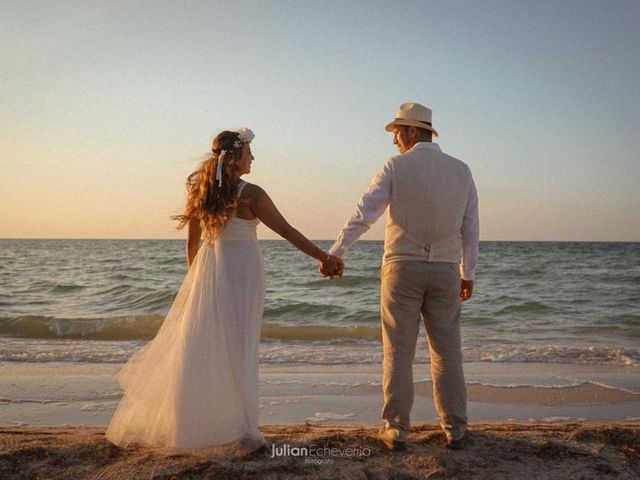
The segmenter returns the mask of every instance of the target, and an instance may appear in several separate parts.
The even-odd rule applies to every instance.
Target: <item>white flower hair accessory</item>
[[[240,148],[242,144],[251,142],[255,136],[252,130],[247,128],[241,128],[237,130],[238,135],[238,139],[234,141],[232,147],[235,151]],[[222,166],[224,157],[228,150],[221,150],[217,165],[216,172],[216,179],[218,183],[218,187],[221,187],[222,183]]]
[[[237,132],[239,135],[239,140],[243,143],[251,143],[251,142],[255,136],[253,131],[251,129],[245,128],[240,128]],[[234,145],[235,147],[235,142]]]

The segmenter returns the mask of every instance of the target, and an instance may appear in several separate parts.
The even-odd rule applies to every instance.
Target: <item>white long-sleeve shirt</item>
[[[362,196],[350,218],[342,229],[333,245],[329,251],[330,254],[343,257],[348,249],[377,221],[387,208],[390,202],[393,176],[391,159],[389,158],[373,178],[368,188]],[[475,184],[472,180],[461,229],[462,248],[461,277],[467,280],[474,280],[479,248],[479,227],[478,198]],[[430,142],[419,142],[414,148],[439,148],[438,144]]]

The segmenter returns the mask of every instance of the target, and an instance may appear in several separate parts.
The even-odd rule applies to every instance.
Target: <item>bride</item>
[[[260,221],[305,253],[320,261],[322,271],[341,276],[344,266],[341,259],[327,254],[287,223],[265,191],[239,178],[250,172],[253,156],[249,147],[254,135],[248,128],[235,131],[222,131],[213,141],[212,152],[187,179],[187,202],[183,214],[175,217],[181,228],[188,224],[187,254],[189,270],[165,319],[154,339],[131,357],[118,376],[124,395],[106,432],[108,441],[123,447],[135,443],[156,447],[193,449],[236,444],[250,449],[262,446],[264,441],[259,430],[258,371],[258,346],[265,294],[263,261],[256,233],[257,226]]]

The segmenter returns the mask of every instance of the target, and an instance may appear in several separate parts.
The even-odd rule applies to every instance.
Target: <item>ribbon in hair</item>
[[[216,179],[218,183],[218,187],[222,187],[222,170],[223,160],[226,153],[226,150],[222,150],[218,158],[217,166],[216,171]]]

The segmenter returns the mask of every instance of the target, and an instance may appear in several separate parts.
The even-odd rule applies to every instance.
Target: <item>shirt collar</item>
[[[410,150],[425,148],[436,149],[434,150],[440,151],[440,149],[439,144],[432,142],[417,142]]]

